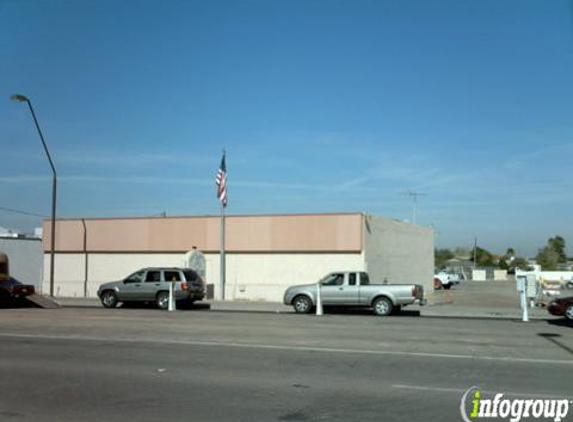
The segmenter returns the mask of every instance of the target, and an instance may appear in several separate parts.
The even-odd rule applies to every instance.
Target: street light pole
[[[28,105],[43,146],[53,173],[52,184],[52,199],[51,222],[51,229],[50,262],[50,296],[54,297],[54,272],[55,250],[56,222],[56,209],[57,187],[57,175],[56,170],[39,125],[31,102],[26,96],[19,94],[15,94],[11,96],[12,100],[20,102],[26,102]]]

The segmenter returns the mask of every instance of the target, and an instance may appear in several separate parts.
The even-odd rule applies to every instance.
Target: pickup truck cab
[[[297,313],[309,313],[316,304],[317,292],[320,287],[321,302],[327,306],[347,306],[371,308],[376,315],[384,316],[401,309],[401,307],[416,303],[421,305],[425,305],[423,286],[415,284],[401,285],[379,284],[372,284],[366,272],[356,271],[358,272],[334,272],[329,274],[316,283],[289,287],[285,292],[283,302],[287,305],[292,305]]]

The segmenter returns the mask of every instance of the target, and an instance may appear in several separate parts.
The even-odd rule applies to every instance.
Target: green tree
[[[493,254],[486,250],[477,246],[475,249],[475,253],[476,254],[472,254],[471,260],[473,261],[475,256],[476,264],[477,266],[486,267],[497,266],[497,261]]]
[[[499,262],[499,268],[502,269],[508,270],[512,267],[512,263],[516,258],[516,253],[514,248],[510,247],[506,250],[506,253],[500,257]]]
[[[536,257],[537,263],[541,266],[542,270],[549,271],[557,270],[559,263],[560,258],[559,253],[549,246],[546,246],[540,249]]]
[[[541,269],[550,271],[559,269],[560,264],[567,263],[567,258],[565,252],[565,241],[563,237],[557,235],[547,240],[547,245],[539,250],[536,259],[537,263],[543,268]]]
[[[553,250],[558,254],[559,259],[559,263],[565,263],[567,260],[565,252],[565,241],[563,237],[557,235],[548,240],[548,244],[547,246]]]

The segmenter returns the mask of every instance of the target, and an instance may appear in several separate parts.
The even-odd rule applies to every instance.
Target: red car
[[[4,281],[0,279],[0,308],[5,307],[13,303],[17,303],[23,300],[27,296],[31,295],[35,293],[35,288],[33,285],[29,285],[23,284],[11,278],[11,279]]]
[[[563,316],[570,320],[573,320],[573,296],[568,297],[559,298],[552,301],[547,308],[550,314],[557,316]]]

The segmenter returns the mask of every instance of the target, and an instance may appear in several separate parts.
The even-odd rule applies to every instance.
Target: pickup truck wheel
[[[384,297],[379,297],[381,298],[376,299],[373,304],[373,308],[375,315],[380,316],[386,316],[392,313],[393,309],[393,305],[392,303],[388,298]]]
[[[451,284],[446,284],[444,286],[443,284],[443,288],[446,290],[449,290],[451,288]]]
[[[116,293],[112,290],[107,290],[102,293],[101,300],[103,306],[107,308],[114,308],[116,307],[118,303],[118,299]]]
[[[305,313],[305,314],[310,312],[312,307],[312,304],[309,298],[303,295],[295,297],[295,298],[292,303],[295,311],[297,313]]]
[[[443,285],[440,279],[436,277],[434,279],[434,290],[441,290],[443,287]]]
[[[157,293],[156,298],[156,304],[159,309],[163,310],[167,310],[169,306],[169,293],[164,291]]]

